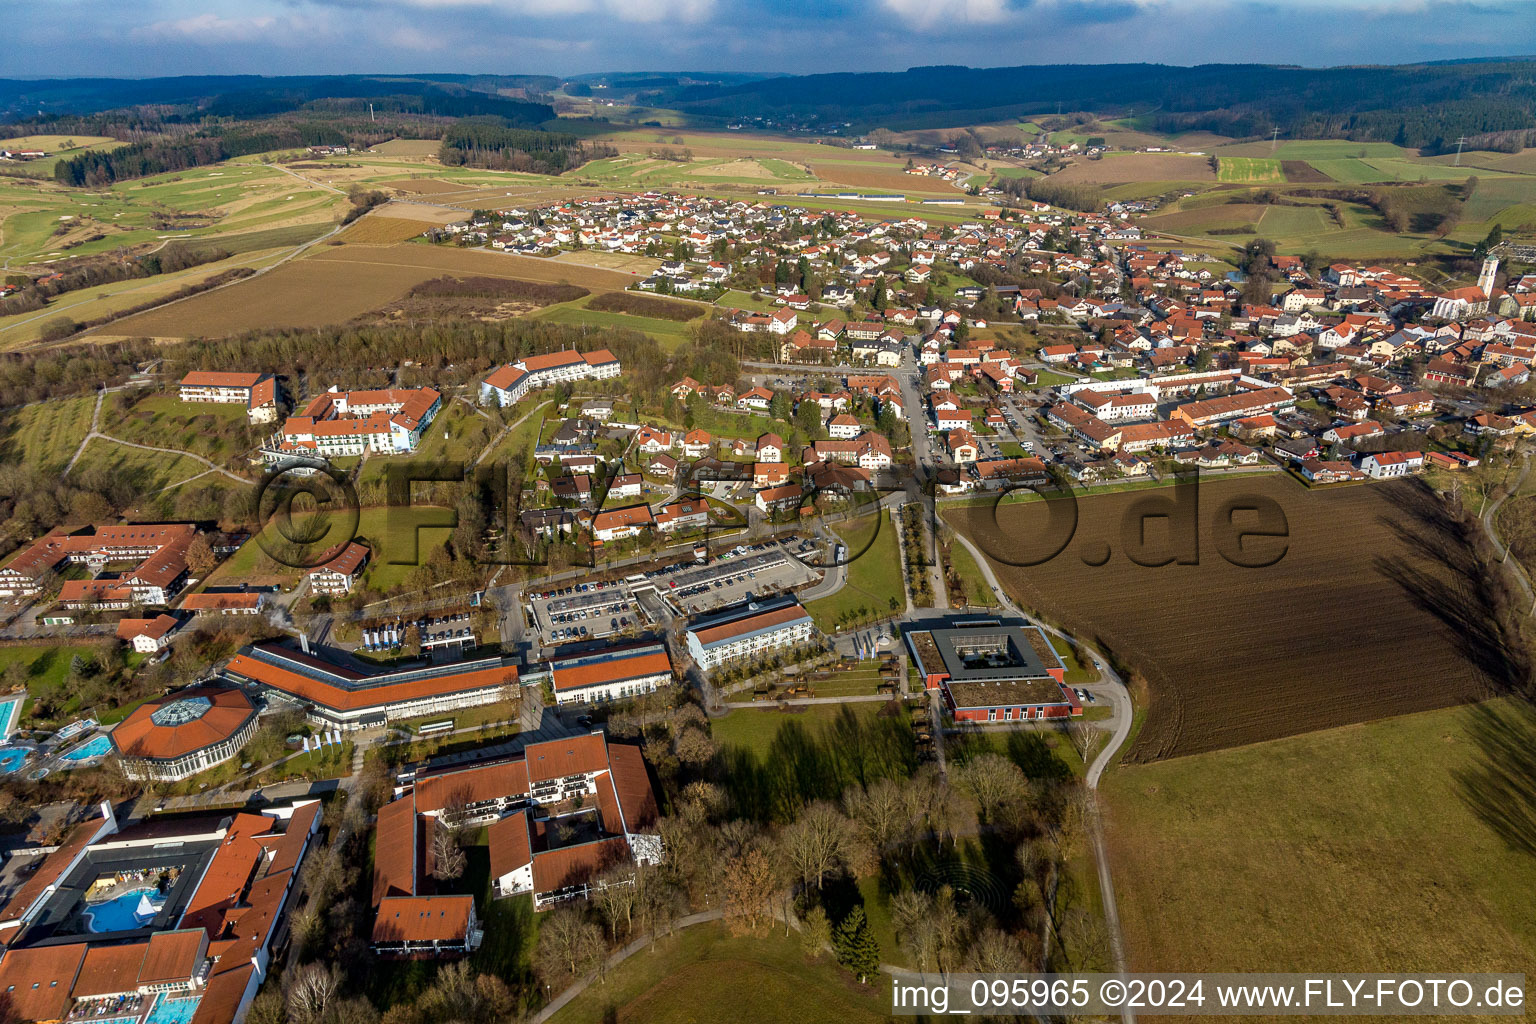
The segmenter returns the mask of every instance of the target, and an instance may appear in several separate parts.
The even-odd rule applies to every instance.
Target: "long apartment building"
[[[473,896],[437,895],[432,875],[431,838],[434,830],[486,826],[493,896],[499,899],[531,892],[536,911],[586,896],[597,887],[630,884],[636,863],[659,863],[664,851],[656,830],[657,802],[638,746],[607,743],[601,731],[529,745],[521,754],[416,774],[379,812],[372,892],[376,913],[371,945],[380,955],[409,957],[458,955],[474,950],[480,939]]]
[[[1294,395],[1285,387],[1264,387],[1178,405],[1170,414],[1170,420],[1181,420],[1194,428],[1213,426],[1231,420],[1255,415],[1294,405]]]
[[[816,634],[815,622],[794,597],[782,597],[771,601],[751,602],[695,619],[687,630],[686,639],[689,652],[700,669],[706,672],[728,662],[752,657],[774,650],[802,645],[812,640]]]
[[[317,456],[327,458],[380,454],[410,453],[416,449],[424,432],[441,409],[442,395],[433,388],[372,390],[343,392],[333,388],[314,398],[298,415],[287,418],[282,428],[276,454],[280,456]]]
[[[95,1020],[233,1024],[243,1018],[267,974],[274,938],[281,935],[299,870],[320,825],[321,802],[312,800],[260,812],[218,811],[203,817],[152,818],[120,827],[109,804],[102,804],[102,816],[77,825],[20,885],[0,912],[0,993],[4,993],[8,1020],[49,1022]],[[131,875],[147,880],[138,892],[124,891],[120,880]],[[137,895],[139,901],[129,908],[108,905]]]
[[[534,390],[586,379],[599,380],[617,377],[622,370],[621,362],[606,348],[587,353],[570,350],[528,357],[496,369],[482,381],[480,392],[481,404],[495,403],[503,407],[513,404]]]
[[[106,525],[74,534],[62,529],[50,531],[0,568],[0,596],[37,596],[48,574],[71,566],[84,565],[96,578],[67,580],[61,585],[60,602],[70,607],[96,606],[126,608],[132,604],[149,605],[165,604],[181,587],[188,575],[186,555],[197,529],[193,524],[173,523]],[[132,566],[107,573],[107,566],[116,564]]]
[[[250,421],[254,423],[270,422],[276,418],[279,395],[278,383],[274,375],[254,372],[191,371],[183,378],[179,387],[179,397],[182,402],[198,404],[235,404],[245,406]]]
[[[552,685],[557,705],[599,703],[647,694],[674,682],[674,667],[665,646],[659,643],[644,643],[618,648],[608,648],[551,659],[549,665]]]
[[[363,673],[278,644],[261,644],[245,648],[227,663],[223,673],[228,679],[258,691],[271,700],[300,707],[310,719],[322,725],[344,729],[368,728],[401,719],[443,714],[514,698],[519,691],[519,670],[499,656],[409,670]]]

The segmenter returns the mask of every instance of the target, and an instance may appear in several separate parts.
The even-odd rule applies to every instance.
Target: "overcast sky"
[[[0,0],[0,77],[123,76],[225,73],[475,72],[572,74],[610,70],[784,71],[895,70],[922,64],[1002,65],[1040,63],[1148,61],[1179,64],[1257,62],[1305,64],[1386,63],[1536,53],[1536,0],[869,0],[364,0]]]

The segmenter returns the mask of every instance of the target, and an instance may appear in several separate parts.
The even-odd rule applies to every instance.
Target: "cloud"
[[[995,24],[1006,20],[1010,13],[1007,0],[884,0],[885,6],[905,22],[913,27],[928,28],[951,25]]]
[[[213,13],[204,13],[180,19],[160,21],[132,30],[130,35],[137,39],[178,39],[207,43],[243,42],[265,37],[278,20],[269,16],[260,16],[225,18]]]
[[[481,9],[495,14],[536,19],[569,19],[579,17],[607,16],[628,22],[651,23],[667,20],[693,23],[708,19],[715,11],[715,0],[397,0],[402,6],[426,9]],[[589,28],[601,27],[596,23],[588,23]]]

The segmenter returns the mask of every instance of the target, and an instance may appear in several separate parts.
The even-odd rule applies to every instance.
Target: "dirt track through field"
[[[1288,477],[1270,474],[1203,483],[1198,498],[1198,564],[1145,567],[1127,560],[1122,520],[1141,503],[1172,500],[1171,488],[1082,498],[1075,537],[1060,555],[1036,567],[993,566],[1017,601],[1098,645],[1144,676],[1151,687],[1148,715],[1128,758],[1145,761],[1207,751],[1483,698],[1509,669],[1482,602],[1478,569],[1466,548],[1445,531],[1436,500],[1414,481],[1308,492]],[[1253,496],[1273,501],[1289,524],[1283,557],[1268,567],[1240,567],[1223,558],[1212,525],[1224,501]],[[1045,503],[1002,506],[994,521],[991,506],[953,510],[947,517],[991,554],[1019,553],[1029,538],[1048,536]],[[1146,534],[1160,542],[1167,523],[1152,520]],[[1249,540],[1259,553],[1273,549],[1274,540]],[[1240,527],[1255,521],[1244,512],[1235,521]]]

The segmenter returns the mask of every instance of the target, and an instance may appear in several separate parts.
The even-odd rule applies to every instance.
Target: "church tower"
[[[1484,260],[1477,284],[1486,297],[1492,298],[1499,261],[1496,257],[1489,257]]]

